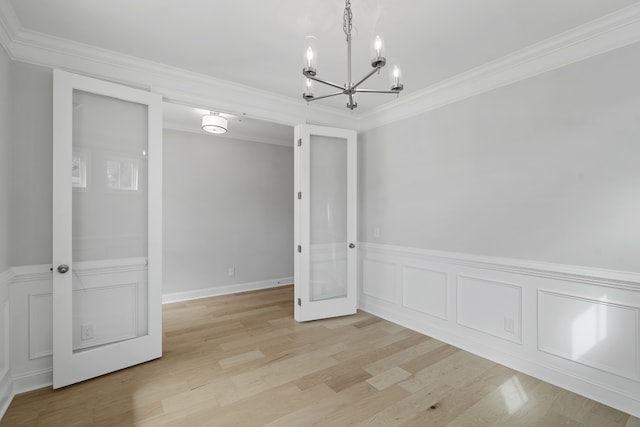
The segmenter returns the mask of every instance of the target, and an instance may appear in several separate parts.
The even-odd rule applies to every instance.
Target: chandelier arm
[[[343,94],[343,91],[338,91],[333,93],[321,96],[306,99],[308,102],[322,99],[332,97],[334,96]]]
[[[383,67],[386,63],[386,59],[381,55],[380,42],[377,37],[374,45],[376,48],[376,55],[371,61],[372,70],[365,75],[355,84],[352,83],[352,42],[353,14],[351,8],[351,0],[345,0],[345,7],[343,15],[343,30],[346,37],[347,49],[347,82],[341,85],[316,77],[316,70],[313,60],[313,51],[309,52],[311,45],[307,50],[307,63],[303,70],[303,75],[308,79],[307,84],[307,91],[301,96],[308,102],[328,98],[343,94],[348,96],[347,108],[354,110],[358,105],[355,99],[356,93],[364,93],[399,94],[403,89],[403,85],[400,81],[399,76],[399,71],[394,70],[395,83],[393,83],[390,90],[359,89],[359,86],[366,81]],[[337,89],[339,91],[316,97],[311,93],[309,79]]]
[[[355,84],[349,88],[353,89],[357,89],[358,86],[364,82],[374,74],[379,71],[381,67],[377,67],[373,69],[366,75]]]
[[[346,89],[344,85],[340,85],[332,82],[321,79],[314,76],[307,75],[306,77],[309,79],[316,81],[343,91]]]
[[[389,91],[382,90],[362,89],[356,89],[356,93],[372,93],[391,94],[399,94],[399,91],[387,90]]]

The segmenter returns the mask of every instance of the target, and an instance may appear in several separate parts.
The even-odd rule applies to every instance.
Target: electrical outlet
[[[94,338],[94,336],[93,325],[87,324],[85,325],[81,325],[81,340],[89,340]]]
[[[373,230],[373,237],[378,238],[380,237],[380,228],[376,227]]]
[[[230,277],[234,277],[236,272],[235,271],[235,267],[229,267],[228,270],[228,276]]]

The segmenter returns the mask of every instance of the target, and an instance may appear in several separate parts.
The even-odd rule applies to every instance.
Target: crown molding
[[[357,131],[363,131],[418,115],[473,96],[535,76],[640,41],[640,4],[635,4],[592,21],[481,66],[438,83],[418,92],[387,103],[370,112],[358,115]]]
[[[299,100],[259,89],[143,59],[19,28],[12,24],[9,32],[11,57],[13,60],[51,68],[57,68],[93,77],[151,90],[170,100],[190,104],[197,100],[197,105],[211,109],[216,109],[235,114],[245,114],[256,118],[290,124],[303,123],[310,120],[327,124],[353,127],[353,122],[345,113],[337,109],[321,106],[302,108]],[[0,7],[0,17],[6,11]]]
[[[17,29],[20,28],[19,22],[11,5],[8,1],[0,1],[0,44],[9,56],[9,57],[13,59],[11,48],[12,42],[16,36]]]
[[[299,100],[247,86],[170,66],[26,30],[22,28],[9,2],[0,0],[0,42],[13,60],[65,70],[129,85],[139,86],[160,94],[167,100],[209,109],[215,109],[284,124],[314,123],[347,128],[363,131],[408,118],[510,84],[640,41],[640,4],[634,4],[481,66],[438,83],[420,91],[386,103],[369,112],[352,114],[338,109],[314,104],[303,107]]]

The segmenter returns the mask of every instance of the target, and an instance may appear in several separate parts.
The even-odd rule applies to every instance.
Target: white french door
[[[355,246],[357,238],[357,144],[356,131],[311,125],[298,125],[295,129],[296,150],[295,163],[295,256],[294,313],[296,321],[305,321],[352,314],[357,311],[357,251]]]
[[[153,359],[162,356],[161,285],[162,277],[162,188],[161,178],[162,156],[162,126],[161,97],[155,94],[54,69],[53,151],[53,387],[58,388]]]

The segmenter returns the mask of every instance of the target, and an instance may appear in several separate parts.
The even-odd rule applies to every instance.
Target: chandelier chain
[[[343,29],[348,41],[351,37],[352,27],[352,19],[353,17],[351,9],[351,5],[350,0],[346,0],[345,3],[345,7],[343,17]]]

